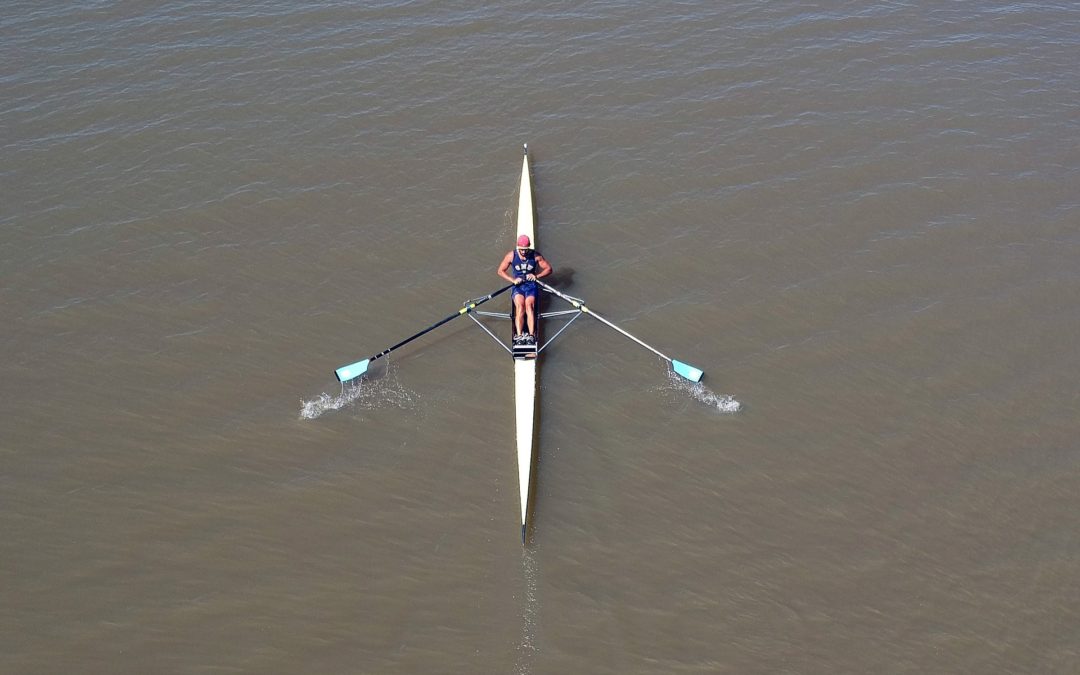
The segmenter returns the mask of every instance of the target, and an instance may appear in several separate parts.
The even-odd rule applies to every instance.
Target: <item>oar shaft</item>
[[[369,357],[369,361],[378,359],[432,331],[437,328],[468,311],[468,307],[464,307],[460,310],[417,333],[405,339],[377,354]]]
[[[395,350],[417,339],[459,316],[469,313],[476,307],[510,289],[514,284],[510,284],[484,296],[467,302],[461,309],[419,332],[368,358],[336,370],[335,374],[340,381],[344,381],[358,377],[366,371],[370,362],[383,357]]]
[[[471,311],[477,306],[493,298],[510,289],[514,284],[510,284],[480,298],[471,301],[459,310],[434,324],[375,355],[368,359],[373,360],[380,358],[401,347],[413,341],[452,320]]]
[[[655,348],[647,344],[641,340],[590,309],[585,305],[583,301],[579,301],[566,295],[542,281],[535,281],[543,288],[563,299],[571,303],[571,305],[585,313],[592,316],[606,325],[645,348],[671,363],[672,359]]]

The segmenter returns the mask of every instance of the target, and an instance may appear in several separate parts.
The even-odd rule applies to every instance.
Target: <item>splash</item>
[[[405,388],[399,381],[390,367],[382,374],[375,374],[349,382],[342,383],[340,393],[334,396],[324,392],[310,400],[301,400],[300,419],[315,419],[328,412],[339,410],[347,406],[368,410],[390,407],[405,409],[413,407],[417,398],[415,393]]]
[[[678,394],[687,394],[697,401],[715,409],[719,414],[732,414],[738,412],[742,406],[733,396],[725,394],[717,394],[701,383],[692,383],[668,369],[667,374],[668,380],[667,391]]]

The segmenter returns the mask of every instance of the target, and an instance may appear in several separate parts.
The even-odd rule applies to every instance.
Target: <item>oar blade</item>
[[[672,366],[674,371],[679,375],[692,382],[700,382],[704,374],[702,370],[693,366],[677,360],[672,360]]]
[[[336,377],[341,383],[358,377],[364,374],[368,369],[370,359],[366,359],[338,368],[335,372]]]

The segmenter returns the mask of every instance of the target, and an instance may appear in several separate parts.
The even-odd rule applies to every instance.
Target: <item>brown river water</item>
[[[1070,2],[539,2],[92,0],[60,4],[11,0],[0,18],[0,315],[0,673],[787,673],[1080,673],[1080,61],[1080,5]],[[521,143],[531,146],[540,249],[555,267],[558,286],[665,353],[706,370],[701,389],[675,382],[661,360],[595,321],[579,319],[545,354],[541,369],[536,527],[524,550],[519,537],[511,359],[468,320],[457,320],[394,354],[375,376],[343,392],[332,370],[381,350],[501,285],[494,268],[512,242]]]

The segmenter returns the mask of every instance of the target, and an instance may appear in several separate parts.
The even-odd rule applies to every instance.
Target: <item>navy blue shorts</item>
[[[527,298],[530,297],[537,298],[539,294],[539,286],[535,282],[529,281],[525,281],[520,284],[513,287],[512,289],[512,297],[516,295],[521,295]]]

